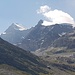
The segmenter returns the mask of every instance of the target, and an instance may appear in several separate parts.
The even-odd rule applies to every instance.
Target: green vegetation
[[[17,69],[11,66],[5,64],[1,64],[0,67],[0,75],[30,75],[25,72]]]

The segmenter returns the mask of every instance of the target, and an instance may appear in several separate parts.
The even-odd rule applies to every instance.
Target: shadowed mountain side
[[[38,59],[40,58],[32,54],[31,53],[21,49],[22,48],[19,48],[5,41],[0,38],[0,64],[5,64],[15,67],[20,70],[24,71],[32,75],[38,75],[40,73],[49,73],[43,69],[47,67],[46,66],[41,59]]]
[[[18,46],[24,49],[26,49],[30,51],[35,51],[39,49],[45,49],[49,47],[54,41],[60,37],[65,34],[73,31],[74,30],[72,26],[73,25],[67,24],[57,24],[49,26],[45,26],[41,24],[42,22],[43,21],[39,21],[38,23],[31,31],[26,37],[26,38],[22,40],[21,44],[19,45]]]

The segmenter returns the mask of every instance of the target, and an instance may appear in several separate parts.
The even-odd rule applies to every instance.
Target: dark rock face
[[[49,47],[47,46],[49,46],[53,43],[51,42],[55,42],[53,41],[57,39],[61,36],[60,35],[62,36],[65,32],[65,34],[73,31],[73,29],[71,25],[69,24],[58,24],[49,26],[45,26],[41,25],[42,21],[39,21],[38,23],[32,30],[28,35],[22,42],[21,45],[19,45],[21,48],[26,49],[30,51],[34,51],[38,49],[44,49]]]
[[[73,33],[69,33],[61,37],[54,42],[53,43],[51,46],[56,47],[65,47],[69,49],[71,49],[75,48],[75,32],[71,32]]]

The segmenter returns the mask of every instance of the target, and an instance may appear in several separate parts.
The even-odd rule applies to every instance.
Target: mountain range
[[[43,21],[44,20],[40,20],[36,26],[29,29],[27,29],[16,23],[12,23],[5,32],[0,35],[1,39],[0,37],[0,75],[61,75],[75,75],[75,29],[72,25],[72,24],[65,23],[59,24],[50,25],[48,26],[42,25]]]
[[[26,29],[17,24],[15,24],[13,23],[5,32],[1,34],[1,38],[2,38],[7,41],[11,43],[12,44],[16,45],[23,49],[25,49],[29,51],[35,51],[41,49],[45,49],[49,47],[54,41],[60,37],[65,34],[73,31],[74,29],[71,24],[64,23],[62,24],[58,24],[47,26],[42,25],[43,21],[44,20],[40,20],[36,26],[29,29]]]
[[[74,30],[72,26],[69,24],[57,24],[49,26],[45,26],[41,25],[41,24],[39,21],[38,23],[27,36],[21,43],[20,46],[21,48],[26,49],[30,51],[35,51],[41,49],[45,49],[49,47],[54,41],[60,37],[65,34],[73,31]]]

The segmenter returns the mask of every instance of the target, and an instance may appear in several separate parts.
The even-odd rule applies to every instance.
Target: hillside
[[[75,32],[71,32],[73,33],[68,33],[55,40],[46,50],[41,50],[43,51],[39,50],[41,51],[35,51],[35,55],[36,53],[39,57],[40,56],[47,61],[52,62],[60,63],[64,64],[73,65],[75,64]]]
[[[25,72],[13,67],[5,64],[0,64],[0,75],[29,75],[29,74]]]
[[[52,43],[48,49],[51,49],[53,47],[55,49],[56,47],[57,50],[51,50],[51,52],[59,54],[60,53],[73,53],[74,55],[75,49],[74,51],[75,47],[75,32],[71,32],[73,33],[69,33],[59,38]]]
[[[43,60],[40,58],[32,54],[28,51],[28,52],[11,44],[5,41],[0,38],[0,75],[60,75],[58,74],[65,75],[74,75],[75,73],[75,67],[74,65],[62,64],[54,62],[49,62],[45,59],[46,60]]]
[[[38,75],[40,73],[49,73],[43,69],[46,68],[46,66],[41,59],[40,59],[36,56],[32,54],[31,53],[21,49],[13,45],[12,45],[9,43],[5,41],[0,38],[0,64],[6,64],[10,66],[12,66],[20,70],[25,71],[25,72],[30,74],[33,75]]]

